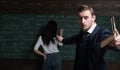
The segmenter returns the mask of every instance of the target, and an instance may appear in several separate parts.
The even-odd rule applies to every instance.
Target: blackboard
[[[58,25],[58,30],[60,27],[64,28],[64,32],[63,36],[66,38],[67,37],[69,37],[78,33],[80,29],[79,26],[77,19],[77,16],[73,15],[51,15],[29,14],[0,14],[0,58],[4,58],[21,59],[39,59],[40,57],[36,55],[33,51],[34,46],[40,34],[42,27],[44,27],[47,23],[50,20],[54,20],[56,21]],[[75,52],[75,48],[77,47],[73,47],[76,45],[64,45],[64,46],[60,48],[60,50],[61,56],[63,60],[74,60]],[[113,16],[98,16],[96,22],[101,26],[106,27],[110,29],[111,29],[110,18]],[[118,59],[120,55],[120,53],[118,52],[108,51],[106,54],[105,59],[108,61],[114,61]],[[120,16],[115,16],[115,21],[118,29],[120,32],[120,23],[119,25],[120,20]]]

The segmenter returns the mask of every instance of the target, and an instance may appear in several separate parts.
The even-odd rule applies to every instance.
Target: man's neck
[[[95,28],[97,24],[96,23],[95,21],[92,26],[91,26],[89,30],[86,31],[91,34]]]

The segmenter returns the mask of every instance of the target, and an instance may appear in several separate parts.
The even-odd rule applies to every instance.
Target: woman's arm
[[[41,45],[43,44],[41,36],[40,36],[37,41],[34,47],[34,52],[39,55],[43,56],[44,59],[46,59],[46,55],[41,51],[40,52],[39,47],[43,47]]]
[[[45,60],[46,59],[46,55],[40,51],[38,50],[34,50],[35,53],[42,56]]]

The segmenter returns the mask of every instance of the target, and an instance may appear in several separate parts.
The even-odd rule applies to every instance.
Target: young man
[[[86,5],[81,5],[78,10],[77,12],[78,16],[79,26],[80,24],[81,29],[79,34],[74,36],[70,38],[65,39],[64,40],[62,36],[57,36],[57,39],[63,43],[64,44],[76,44],[76,52],[75,61],[74,70],[107,70],[106,63],[105,65],[104,59],[103,57],[107,49],[115,50],[115,47],[112,47],[108,45],[104,46],[106,47],[101,48],[100,42],[111,35],[111,32],[107,29],[102,28],[95,22],[96,18],[93,8]]]

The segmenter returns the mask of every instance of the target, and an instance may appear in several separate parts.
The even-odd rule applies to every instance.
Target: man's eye
[[[85,17],[83,18],[88,19],[88,17]]]
[[[83,18],[81,17],[77,18],[80,20]]]

